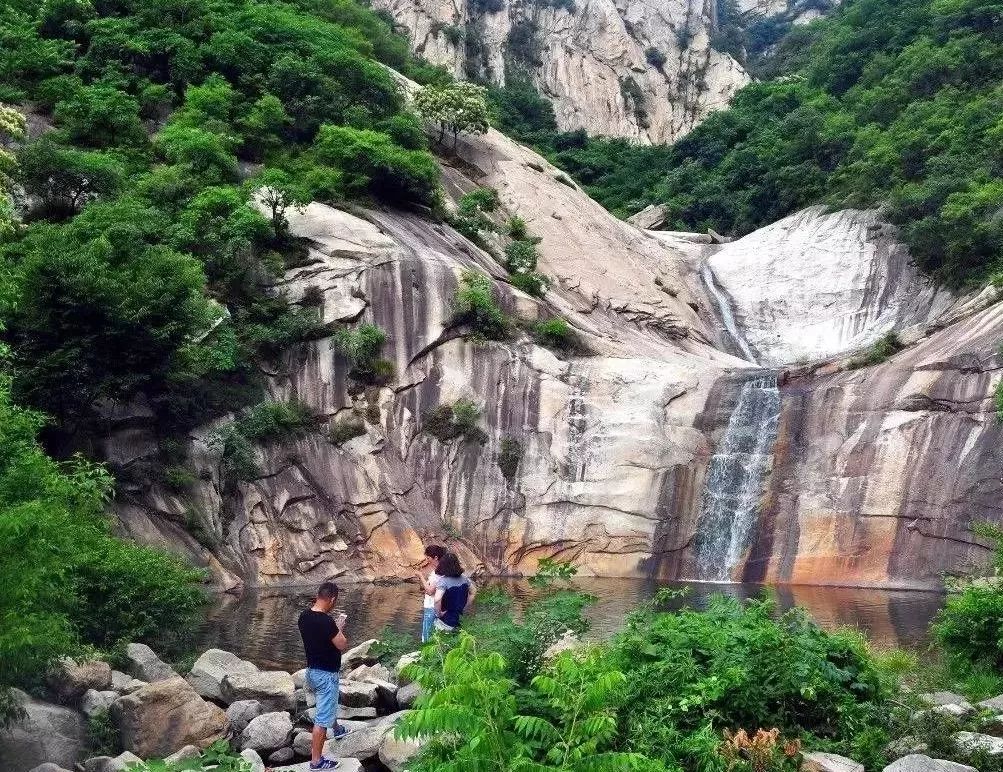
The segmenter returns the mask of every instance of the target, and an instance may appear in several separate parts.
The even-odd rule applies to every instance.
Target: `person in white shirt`
[[[423,593],[423,610],[421,634],[421,642],[425,643],[429,640],[432,634],[434,624],[437,618],[434,599],[440,578],[436,571],[439,561],[446,553],[445,547],[433,544],[425,547],[424,554],[426,559],[422,567],[431,570],[427,576],[420,571],[416,574]]]

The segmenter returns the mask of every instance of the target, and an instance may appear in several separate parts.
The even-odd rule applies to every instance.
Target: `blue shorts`
[[[421,642],[424,643],[428,641],[431,637],[434,623],[436,619],[436,613],[434,608],[424,608],[423,613],[421,635]]]
[[[333,727],[336,722],[339,699],[340,673],[310,668],[306,674],[306,684],[314,691],[316,699],[316,710],[314,725],[329,729]]]

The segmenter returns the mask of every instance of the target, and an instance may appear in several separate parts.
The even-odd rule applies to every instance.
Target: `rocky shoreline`
[[[51,703],[17,691],[27,718],[0,737],[0,754],[5,772],[123,772],[144,759],[166,759],[169,763],[194,758],[215,742],[226,739],[254,771],[308,770],[314,695],[305,685],[305,669],[294,673],[261,670],[255,665],[219,648],[205,651],[183,677],[145,644],[128,644],[124,673],[101,661],[62,661],[47,682]],[[416,655],[405,655],[392,670],[381,663],[369,652],[377,642],[374,638],[344,652],[338,721],[352,731],[346,737],[326,743],[325,756],[342,760],[339,769],[351,772],[365,768],[399,772],[420,747],[417,742],[396,740],[392,730],[416,699],[421,689],[399,673]],[[96,756],[80,761],[86,747],[86,720],[106,713],[118,734],[123,752],[116,756]]]

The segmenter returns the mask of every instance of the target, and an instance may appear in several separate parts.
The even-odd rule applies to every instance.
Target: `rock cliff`
[[[723,247],[694,234],[650,234],[611,217],[540,157],[494,133],[462,141],[444,165],[447,193],[456,197],[478,185],[496,187],[506,215],[519,214],[541,241],[540,269],[556,281],[543,301],[514,290],[497,260],[447,226],[408,213],[368,210],[344,211],[316,204],[291,216],[292,228],[312,244],[307,264],[289,271],[275,289],[296,301],[321,298],[324,320],[349,324],[371,321],[385,329],[396,376],[386,388],[354,388],[330,338],[300,345],[267,372],[271,398],[306,402],[322,422],[317,433],[258,448],[259,477],[234,485],[222,482],[213,425],[192,434],[189,451],[200,481],[181,495],[160,487],[122,491],[116,504],[123,532],[185,550],[213,568],[221,584],[287,585],[346,575],[352,578],[408,576],[426,539],[444,540],[463,553],[467,565],[495,573],[529,572],[544,555],[576,560],[583,574],[746,579],[823,584],[932,585],[942,571],[966,570],[986,555],[968,529],[973,519],[1000,519],[1000,430],[991,399],[1003,369],[995,348],[1003,336],[1003,310],[989,296],[959,300],[925,287],[888,230],[869,213],[810,211]],[[567,319],[582,345],[575,355],[554,353],[520,333],[505,343],[471,341],[452,322],[454,292],[467,269],[489,274],[498,303],[525,325],[554,315]],[[770,362],[841,356],[890,328],[912,345],[877,367],[845,372],[835,363],[764,370],[729,353],[716,308],[732,309],[731,327]],[[426,430],[430,411],[461,399],[477,403],[485,442],[441,441]],[[123,414],[107,443],[108,455],[126,466],[152,449],[139,406]],[[364,422],[364,434],[337,445],[327,431],[350,417]],[[719,286],[716,300],[700,274],[708,258]],[[519,456],[514,472],[498,460]]]
[[[712,111],[724,107],[735,92],[751,79],[733,58],[712,48],[711,37],[716,27],[716,0],[671,0],[657,4],[646,0],[509,0],[376,0],[374,6],[388,11],[409,36],[414,50],[432,63],[444,66],[457,76],[479,76],[498,84],[526,72],[541,93],[552,102],[560,130],[585,129],[589,134],[630,138],[645,143],[669,142],[687,133]]]

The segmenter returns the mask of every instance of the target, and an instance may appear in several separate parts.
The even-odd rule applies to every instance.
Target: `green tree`
[[[4,147],[10,141],[22,140],[26,135],[27,124],[24,115],[12,108],[0,103],[0,242],[11,235],[16,231],[16,218],[13,199],[14,183],[13,176],[17,168],[17,161],[14,155]]]
[[[126,165],[120,156],[111,151],[83,150],[63,144],[51,135],[44,135],[37,140],[24,145],[18,152],[20,178],[27,192],[39,199],[38,213],[54,219],[64,219],[75,214],[87,203],[96,199],[114,196],[121,188],[126,175]]]
[[[309,191],[295,181],[291,175],[282,170],[272,168],[264,171],[254,182],[259,186],[258,194],[263,204],[268,207],[272,228],[276,239],[281,240],[287,238],[289,225],[286,214],[290,206],[301,210],[312,200]]]
[[[132,97],[116,88],[106,85],[83,86],[74,95],[57,103],[54,114],[57,123],[65,132],[70,141],[94,148],[104,148],[120,145],[140,145],[146,142],[147,137],[139,116],[139,103]]]
[[[459,82],[445,86],[425,86],[414,95],[414,106],[419,115],[427,122],[438,126],[437,140],[441,145],[447,132],[452,134],[454,147],[459,133],[464,132],[479,134],[487,133],[488,127],[488,113],[485,88],[468,82]]]

